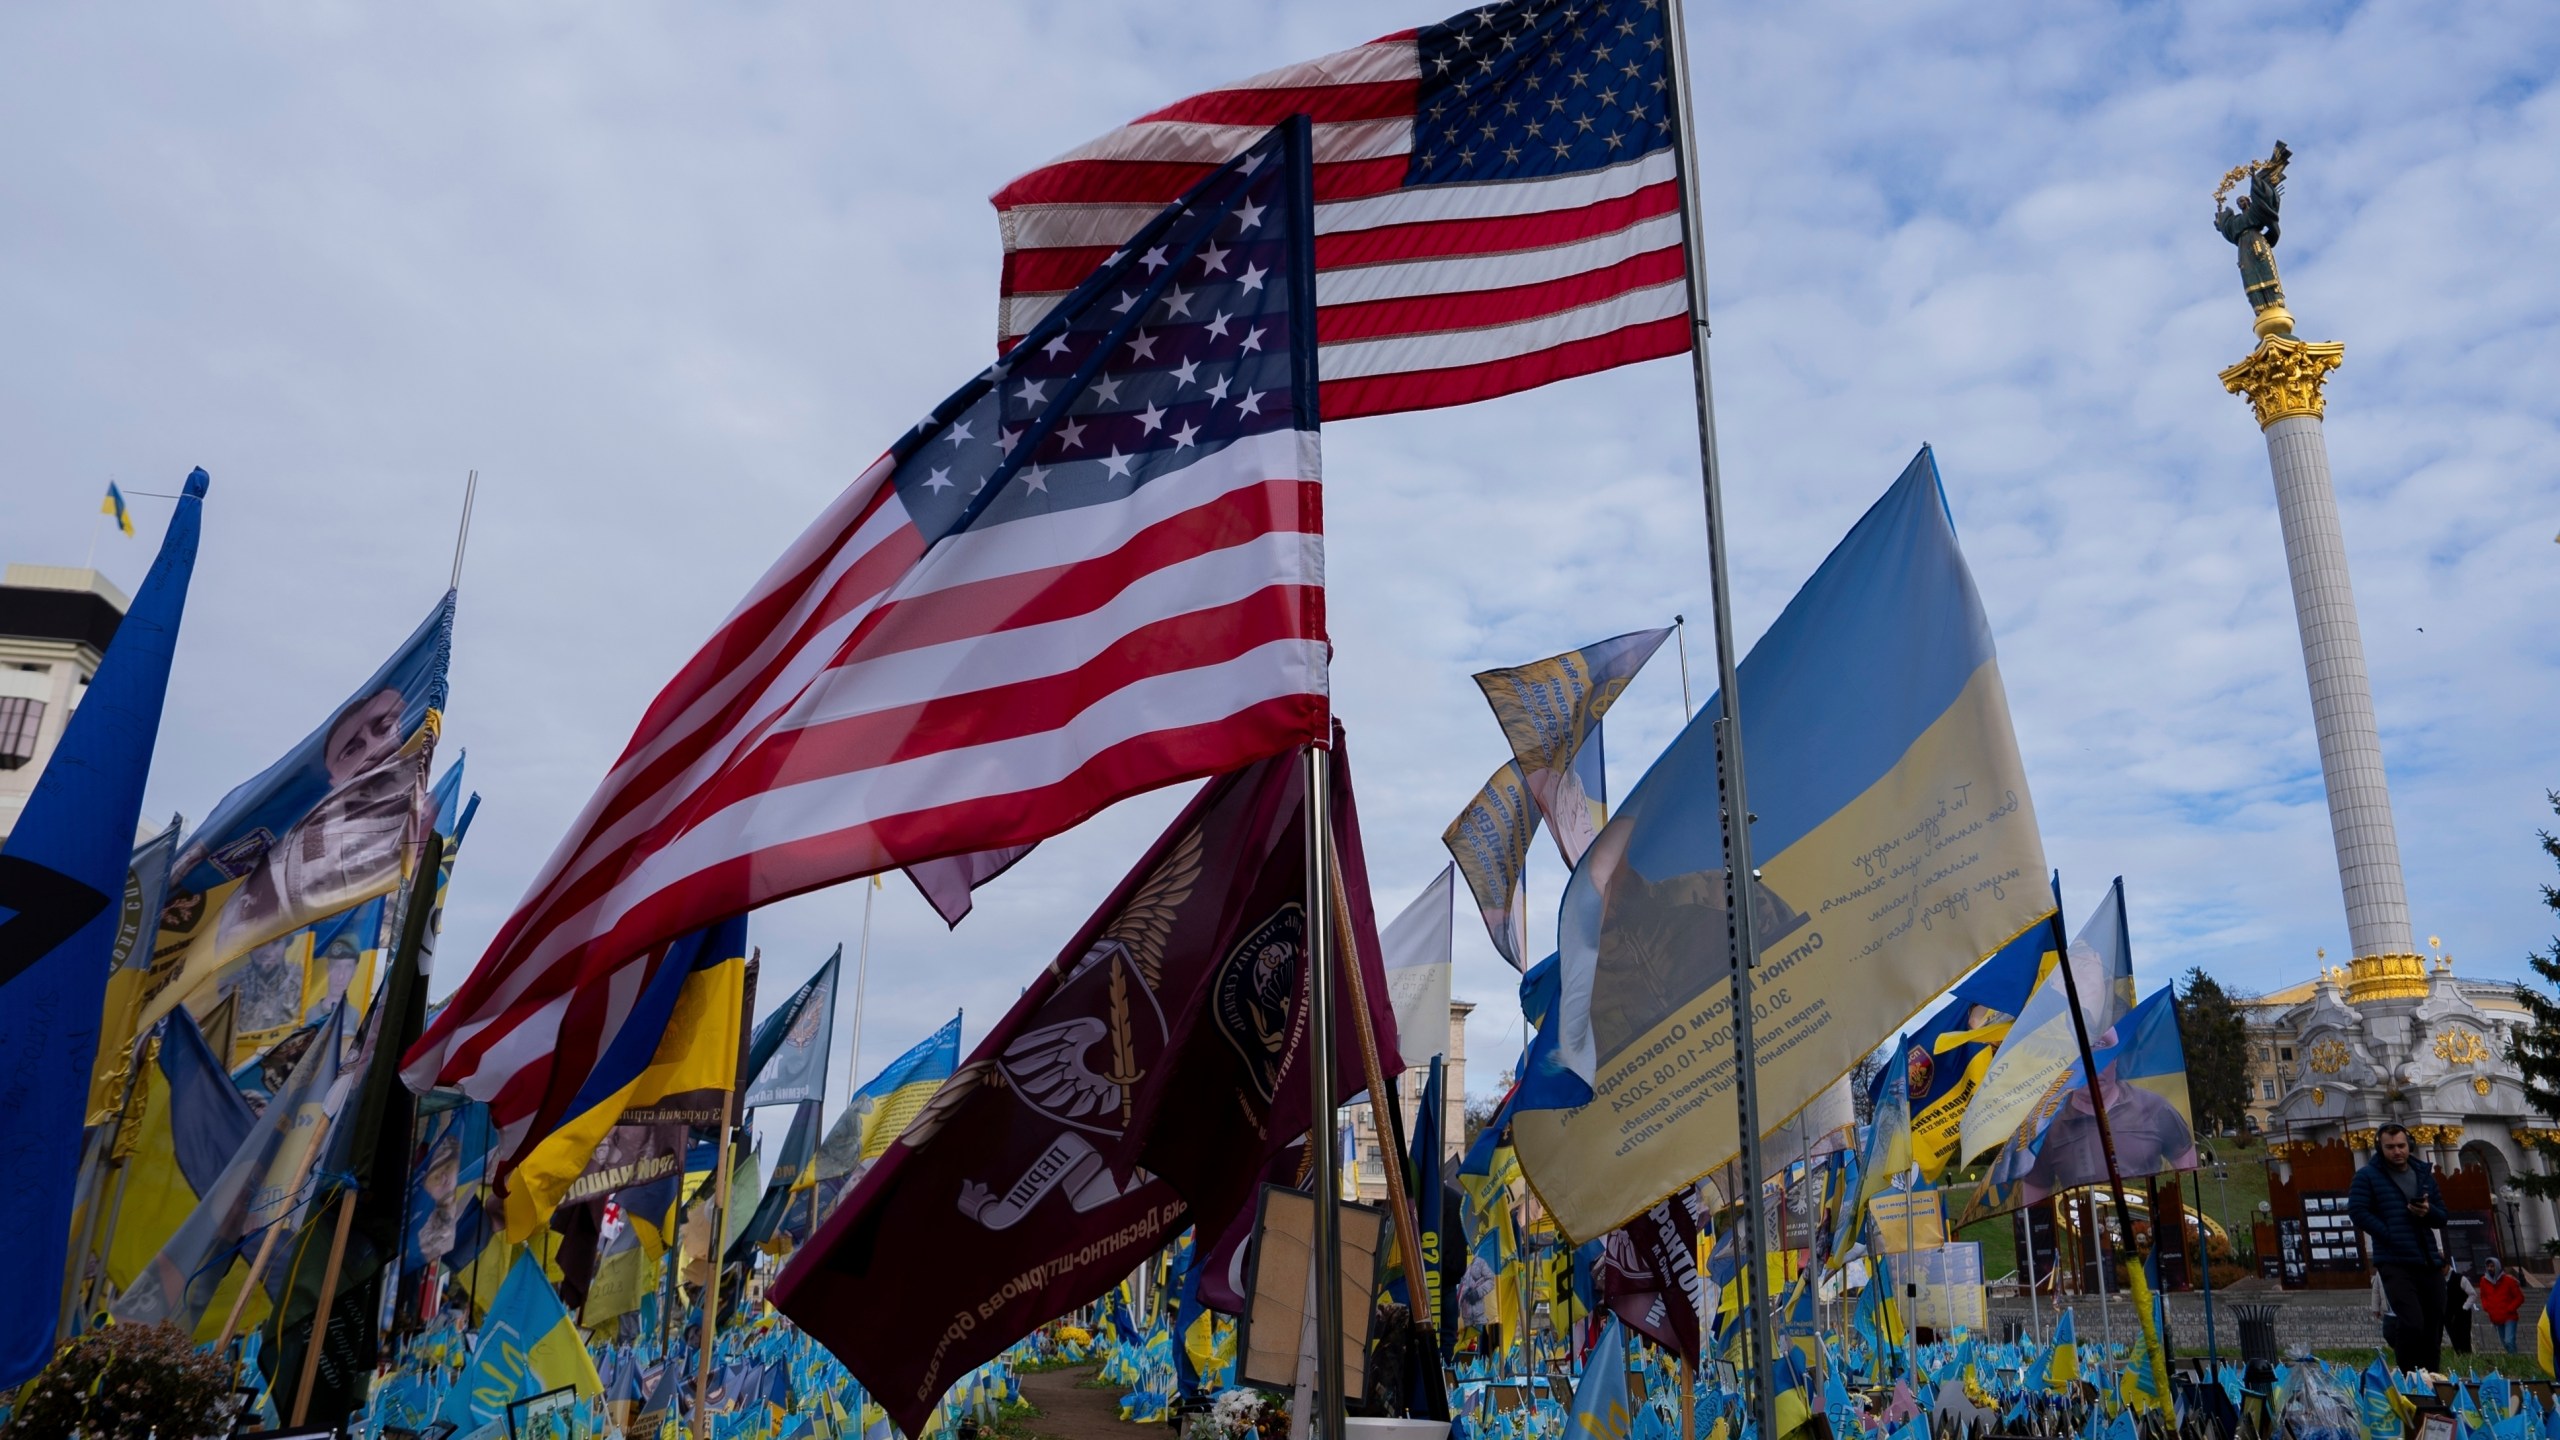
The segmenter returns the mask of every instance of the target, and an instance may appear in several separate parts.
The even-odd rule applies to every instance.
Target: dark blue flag
[[[109,898],[122,895],[198,540],[206,471],[192,471],[152,567],[0,854],[0,1098],[0,1230],[17,1248],[15,1295],[0,1311],[0,1387],[14,1386],[39,1372],[53,1350],[86,1106],[118,918]]]

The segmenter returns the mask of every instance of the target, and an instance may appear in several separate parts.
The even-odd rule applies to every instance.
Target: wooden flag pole
[[[704,1290],[700,1356],[697,1369],[695,1434],[709,1436],[708,1388],[711,1356],[716,1333],[716,1315],[726,1242],[726,1226],[730,1203],[732,1149],[737,1103],[747,1085],[746,1066],[750,1049],[748,1028],[752,1021],[754,980],[760,956],[760,949],[749,956],[739,999],[739,1016],[736,1028],[737,1066],[732,1085],[723,1091],[720,1136],[713,1177],[714,1201],[706,1252],[709,1274]]]
[[[297,1427],[303,1424],[314,1385],[332,1311],[335,1291],[348,1243],[355,1207],[356,1191],[350,1187],[341,1190],[331,1249],[326,1262],[295,1399],[288,1424]]]
[[[213,1348],[219,1352],[233,1338],[249,1297],[258,1287],[258,1277],[263,1274],[275,1246],[290,1217],[289,1213],[267,1226],[255,1256]],[[324,1146],[325,1131],[311,1138],[287,1194],[298,1194],[306,1182]],[[334,1036],[328,1036],[314,1043],[334,1043]]]
[[[711,1355],[716,1332],[716,1321],[729,1199],[732,1135],[737,1091],[724,1090],[720,1137],[713,1177],[714,1200],[706,1253],[709,1275],[704,1287],[700,1351],[698,1356],[694,1434],[704,1437],[711,1434],[708,1401]]]
[[[1416,1316],[1436,1331],[1437,1319],[1424,1277],[1417,1217],[1404,1186],[1401,1155],[1396,1152],[1387,1128],[1385,1107],[1386,1083],[1357,950],[1357,932],[1350,922],[1347,895],[1340,881],[1337,850],[1331,883],[1333,917],[1338,936],[1343,937],[1340,968],[1352,1013],[1352,1025],[1360,1048],[1365,1080],[1371,1094],[1372,1127],[1383,1158],[1388,1202]],[[1335,850],[1331,836],[1327,836],[1328,850]]]

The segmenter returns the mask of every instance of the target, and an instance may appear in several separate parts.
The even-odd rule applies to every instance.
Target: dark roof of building
[[[106,597],[91,591],[0,585],[0,636],[59,640],[87,644],[103,655],[123,619],[120,610]]]

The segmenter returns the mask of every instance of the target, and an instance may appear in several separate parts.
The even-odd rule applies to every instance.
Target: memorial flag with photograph
[[[229,968],[260,947],[399,888],[405,844],[415,840],[428,793],[427,775],[445,704],[456,594],[449,591],[401,647],[322,724],[262,773],[231,791],[180,846],[153,954],[153,973],[138,1024],[146,1029],[179,1002],[201,1010],[215,1002],[214,987]],[[298,1003],[301,972],[280,956],[269,963],[266,985],[280,1009],[288,987]],[[244,1014],[240,1031],[261,1029]]]
[[[2164,986],[2092,1039],[2106,1121],[2116,1154],[2116,1174],[2127,1180],[2196,1169],[2200,1161],[2174,991]],[[2110,1175],[2084,1067],[2075,1061],[1988,1167],[1962,1222],[2039,1203],[2064,1190],[2107,1183]]]
[[[2076,991],[2084,1031],[2093,1041],[2134,1005],[2134,985],[2120,876],[2071,942],[2068,977],[2059,962],[2045,968],[2008,1031],[1963,1115],[1957,1160],[1967,1163],[2008,1142],[2052,1093],[2053,1086],[2080,1064],[2080,1029],[2074,1025],[2071,995]]]
[[[1971,1099],[2052,952],[2049,927],[2028,930],[1955,986],[1948,1001],[1918,1029],[1904,1037],[1896,1060],[1904,1069],[1912,1117],[1912,1158],[1926,1180],[1935,1182],[1955,1158],[1962,1121]],[[1869,1097],[1881,1097],[1892,1061],[1878,1072]]]
[[[2042,852],[1990,632],[1929,451],[1924,448],[1809,579],[1743,660],[1739,680],[1758,881],[1749,887],[1759,955],[1755,968],[1756,1070],[1762,1124],[1782,1126],[1967,971],[2051,913]],[[1569,1236],[1599,1235],[1737,1153],[1728,912],[1715,724],[1721,705],[1711,698],[1618,809],[1571,876],[1559,907],[1558,1061],[1590,1087],[1590,1101],[1564,1109],[1522,1108],[1512,1127],[1528,1178]]]

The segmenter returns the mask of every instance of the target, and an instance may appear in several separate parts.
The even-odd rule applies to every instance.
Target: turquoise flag
[[[1573,1393],[1565,1440],[1627,1440],[1632,1420],[1629,1390],[1626,1335],[1618,1318],[1612,1312],[1586,1361],[1586,1368]]]
[[[68,1248],[84,1124],[121,907],[142,802],[197,545],[208,475],[199,468],[190,474],[151,570],[81,697],[0,853],[0,1068],[8,1103],[0,1106],[0,1233],[11,1238],[17,1284],[10,1304],[0,1307],[0,1389],[35,1376],[52,1352]]]

